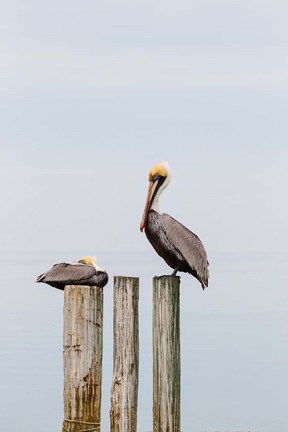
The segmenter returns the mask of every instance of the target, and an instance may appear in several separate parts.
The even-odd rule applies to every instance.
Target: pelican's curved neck
[[[168,175],[163,183],[159,188],[154,198],[151,206],[150,209],[155,211],[160,214],[161,214],[161,212],[159,206],[159,200],[160,196],[163,191],[168,185],[170,181],[170,174],[168,174]]]
[[[150,208],[150,210],[153,210],[160,214],[161,212],[159,206],[159,200],[160,194],[158,190],[157,194],[156,194],[152,204]]]

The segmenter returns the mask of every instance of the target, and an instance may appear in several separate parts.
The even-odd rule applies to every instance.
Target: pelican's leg
[[[178,269],[178,267],[176,267],[171,275],[172,276],[176,276]]]

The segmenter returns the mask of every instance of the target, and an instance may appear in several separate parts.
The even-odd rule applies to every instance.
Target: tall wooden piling
[[[180,316],[180,278],[176,276],[162,276],[153,278],[153,432],[180,432],[180,324],[179,320]]]
[[[101,410],[102,357],[103,335],[103,289],[99,287],[81,286],[75,286],[71,285],[65,287],[64,294],[64,418],[62,432],[76,432],[83,431],[100,432]]]
[[[113,363],[113,377],[111,389],[110,432],[136,432],[137,428],[138,383],[139,348],[138,311],[139,289],[139,278],[115,276],[114,281],[114,340]]]

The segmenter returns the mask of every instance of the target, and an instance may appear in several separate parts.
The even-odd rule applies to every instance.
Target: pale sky
[[[14,1],[1,4],[1,130],[1,183],[5,186],[2,196],[1,226],[5,228],[2,236],[6,248],[25,250],[28,240],[31,248],[77,249],[79,244],[89,248],[92,218],[94,238],[100,250],[144,249],[145,241],[138,231],[147,185],[147,171],[154,162],[168,159],[173,173],[172,181],[162,200],[162,208],[184,222],[202,236],[212,250],[287,250],[287,152],[288,127],[287,123],[288,57],[287,4],[281,1],[189,2],[100,2],[52,1],[47,3]],[[6,227],[9,220],[13,228],[12,232]]]
[[[249,298],[249,309],[285,312],[284,277],[285,259],[278,261],[278,253],[288,253],[288,124],[287,119],[288,93],[288,3],[280,0],[189,1],[81,1],[51,0],[47,2],[14,0],[1,2],[0,11],[0,173],[1,195],[0,230],[2,259],[12,263],[16,252],[28,266],[31,256],[54,257],[55,262],[96,254],[101,265],[106,266],[101,257],[119,253],[143,253],[149,260],[152,275],[169,270],[153,250],[139,227],[148,186],[147,175],[152,163],[168,160],[172,173],[171,183],[160,199],[160,207],[198,234],[206,246],[211,264],[211,293],[191,306],[189,299],[183,306],[195,310],[207,307],[209,313],[218,307],[226,313],[233,303],[246,311],[247,291],[230,292],[226,287],[235,276],[221,259],[226,253],[236,266],[238,253],[251,270],[249,283],[266,270],[249,261],[250,254],[269,253],[276,257],[266,267],[275,269],[275,282],[280,295],[271,300],[269,293],[274,280],[267,280],[266,295],[259,300],[261,289],[259,280]],[[116,270],[125,274],[141,273],[141,262],[132,263],[123,259]],[[239,272],[236,286],[245,285],[247,278]],[[39,270],[35,263],[33,278],[46,269],[41,267],[39,257]],[[3,309],[10,302],[6,290]],[[208,432],[217,430],[213,422]],[[183,285],[191,281],[185,275]],[[23,304],[31,301],[23,295]],[[225,288],[221,294],[221,279]],[[264,432],[276,432],[268,427]],[[39,290],[38,301],[43,294]]]

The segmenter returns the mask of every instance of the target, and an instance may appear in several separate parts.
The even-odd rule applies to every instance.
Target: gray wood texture
[[[111,389],[110,432],[136,432],[137,428],[138,383],[139,367],[139,325],[138,320],[139,284],[139,278],[133,277],[114,276],[114,340],[113,363],[113,377]]]
[[[64,419],[62,428],[62,432],[96,431],[100,431],[101,411],[102,358],[103,336],[103,288],[94,286],[78,286],[70,285],[65,287],[64,294],[64,338],[63,342],[64,354]]]
[[[176,276],[162,276],[153,278],[153,432],[180,432],[180,288],[180,278]]]

